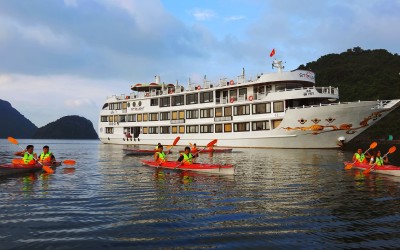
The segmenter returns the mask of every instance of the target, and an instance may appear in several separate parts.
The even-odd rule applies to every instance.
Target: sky
[[[400,54],[400,0],[333,0],[327,1],[309,0],[142,0],[1,0],[0,8],[0,99],[7,101],[22,114],[37,126],[41,127],[66,115],[79,115],[91,120],[97,130],[100,109],[108,96],[131,93],[130,86],[137,83],[153,83],[156,75],[161,76],[161,82],[179,84],[185,86],[190,78],[192,83],[201,83],[204,77],[213,82],[218,82],[220,78],[236,79],[245,67],[247,78],[255,78],[258,73],[272,73],[271,64],[274,57],[284,61],[286,70],[296,69],[299,65],[314,61],[327,54],[340,53],[358,46],[364,49],[385,49],[392,53]],[[269,55],[273,48],[277,52],[272,59]]]

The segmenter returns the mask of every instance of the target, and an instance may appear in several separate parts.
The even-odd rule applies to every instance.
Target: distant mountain
[[[339,54],[331,54],[325,55],[315,61],[300,66],[299,69],[311,70],[316,73],[316,81],[318,86],[330,86],[339,87],[340,101],[377,100],[400,99],[400,56],[397,54],[392,54],[383,49],[369,50],[364,50],[360,47],[356,47]],[[400,125],[399,121],[400,113],[400,108],[398,108],[360,135],[358,139],[363,139],[371,138],[376,139],[380,138],[385,140],[389,135],[393,135],[395,139],[400,139]]]
[[[65,116],[38,129],[32,138],[35,139],[98,139],[98,136],[95,130],[91,121],[83,117],[78,116]]]
[[[1,116],[0,129],[0,138],[6,138],[10,136],[16,138],[20,139],[31,138],[37,129],[37,126],[32,123],[31,121],[26,118],[14,108],[13,108],[9,102],[0,99],[0,112]]]

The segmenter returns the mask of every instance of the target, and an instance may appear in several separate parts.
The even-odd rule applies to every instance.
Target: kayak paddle
[[[387,155],[392,153],[396,151],[396,147],[395,146],[391,146],[393,147],[389,148],[389,150],[382,158],[382,159],[386,157]],[[378,163],[374,163],[371,167],[363,172],[365,174],[369,174],[377,164]]]
[[[363,153],[364,155],[371,149],[377,148],[375,147],[378,145],[377,142],[372,142],[369,148]],[[353,166],[357,161],[357,158],[354,162],[345,166],[345,170],[348,170],[352,168]]]
[[[213,140],[207,144],[204,148],[197,152],[196,154],[198,154],[202,151],[209,147],[210,147],[214,146],[217,142],[219,140],[215,139]],[[183,165],[184,163],[182,162],[173,169],[175,169]]]
[[[53,170],[48,166],[43,165],[41,162],[36,159],[33,155],[28,152],[28,154],[32,156],[35,160],[37,162],[41,165],[42,165],[42,168],[45,172],[50,173],[54,173],[54,170]],[[8,141],[9,141],[13,144],[17,145],[19,147],[23,150],[24,150],[19,144],[17,140],[16,139],[12,137],[8,137]]]

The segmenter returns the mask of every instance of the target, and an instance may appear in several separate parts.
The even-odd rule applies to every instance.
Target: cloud
[[[196,20],[202,21],[209,20],[216,17],[217,16],[214,10],[206,9],[195,9],[191,11],[191,13]]]
[[[236,21],[245,19],[245,16],[228,16],[230,17],[226,17],[225,20],[228,21]]]

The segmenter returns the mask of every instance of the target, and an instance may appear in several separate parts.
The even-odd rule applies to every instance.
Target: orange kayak
[[[383,166],[374,166],[374,168],[370,171],[373,172],[396,176],[400,176],[400,167],[391,165],[385,165]],[[356,163],[352,165],[354,169],[366,170],[370,168],[372,166],[367,163]],[[353,163],[351,162],[344,162],[345,166]]]
[[[42,170],[43,166],[42,165],[38,163],[36,164],[16,164],[10,163],[12,164],[0,164],[0,176],[10,175],[14,174],[25,173],[34,172]],[[61,162],[55,162],[49,167],[57,167],[61,165]]]

